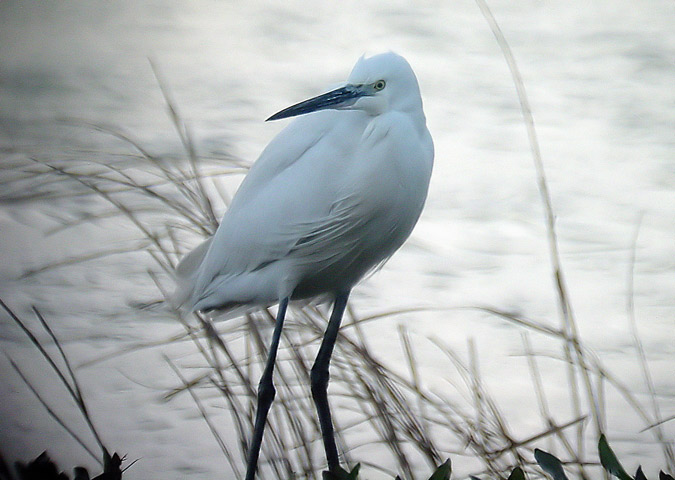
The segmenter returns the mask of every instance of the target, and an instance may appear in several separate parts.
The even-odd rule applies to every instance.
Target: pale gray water
[[[558,323],[540,198],[515,91],[502,55],[474,2],[341,2],[339,6],[296,2],[118,2],[106,4],[70,0],[57,3],[6,1],[0,3],[0,135],[4,165],[22,155],[85,161],[128,149],[109,137],[57,123],[60,118],[71,117],[123,128],[156,154],[182,154],[147,58],[156,60],[204,156],[230,149],[249,162],[285,123],[264,124],[263,118],[344,78],[360,54],[392,48],[408,58],[420,80],[429,126],[436,143],[436,164],[427,209],[411,240],[383,271],[359,287],[353,302],[357,311],[368,312],[415,305],[488,305]],[[675,87],[675,5],[669,1],[623,1],[492,2],[492,7],[518,61],[532,105],[555,210],[563,265],[583,338],[636,393],[645,391],[630,340],[626,298],[631,241],[641,215],[635,267],[635,313],[660,398],[663,417],[675,414]],[[27,281],[15,280],[24,269],[89,250],[91,246],[127,245],[133,230],[91,228],[44,237],[43,232],[57,223],[50,215],[84,210],[87,206],[66,201],[58,204],[3,204],[0,213],[0,296],[23,314],[33,302],[44,309],[75,359],[84,361],[129,342],[161,338],[176,330],[167,323],[139,320],[139,314],[116,315],[130,300],[157,295],[145,272],[146,256],[117,258],[55,272]],[[188,397],[161,404],[157,398],[176,381],[156,349],[80,371],[89,401],[100,415],[101,430],[114,448],[142,458],[128,473],[128,478],[214,478],[226,463]],[[468,336],[476,340],[484,376],[516,431],[533,431],[540,426],[527,371],[518,331],[482,314],[456,312],[409,314],[380,325],[376,348],[399,351],[395,325],[403,321],[421,337],[434,334],[464,353]],[[45,448],[67,464],[88,461],[41,409],[2,358],[0,362],[4,389],[0,421],[3,451],[26,458]],[[631,471],[641,461],[649,477],[664,463],[649,434],[613,391],[606,392],[614,447]],[[12,325],[2,321],[2,349],[27,366],[35,354]],[[442,382],[447,370],[430,354],[422,360],[429,383]],[[561,372],[551,367],[550,400],[556,406]],[[2,169],[2,188],[16,188],[11,172]],[[532,339],[542,353],[554,349],[541,338]],[[672,440],[675,421],[664,426]],[[463,460],[456,460],[456,470],[461,476]]]

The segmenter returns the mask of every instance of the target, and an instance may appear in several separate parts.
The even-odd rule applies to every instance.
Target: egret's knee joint
[[[271,403],[276,395],[276,390],[274,386],[271,382],[261,382],[259,385],[257,394],[258,404]]]

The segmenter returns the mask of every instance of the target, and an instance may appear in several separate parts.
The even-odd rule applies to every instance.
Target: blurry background
[[[137,311],[129,305],[161,297],[146,272],[153,260],[141,251],[137,232],[121,221],[93,222],[67,229],[60,226],[97,211],[99,199],[73,194],[71,182],[43,184],[26,174],[33,160],[57,162],[128,162],[129,145],[116,138],[69,123],[91,123],[121,130],[156,155],[180,159],[184,154],[148,59],[155,63],[193,135],[198,155],[213,160],[230,154],[250,163],[286,122],[264,123],[268,115],[344,80],[359,55],[390,49],[407,57],[418,77],[437,154],[427,207],[411,239],[383,270],[354,290],[352,306],[363,314],[421,306],[433,309],[386,318],[374,327],[373,347],[392,362],[401,354],[396,326],[404,323],[423,346],[427,335],[466,353],[468,337],[475,341],[484,378],[514,430],[524,434],[540,422],[518,329],[478,311],[436,308],[486,305],[555,325],[559,322],[541,201],[516,93],[504,57],[474,2],[376,2],[275,2],[171,1],[155,2],[1,1],[0,12],[0,297],[23,316],[36,304],[48,318],[76,364],[134,343],[166,338],[177,326],[169,319]],[[557,220],[561,257],[582,339],[641,400],[648,398],[631,339],[628,307],[632,248],[635,243],[633,308],[665,419],[675,413],[675,43],[675,5],[670,1],[494,1],[489,3],[516,56],[532,106]],[[112,449],[141,460],[126,473],[129,478],[214,478],[226,467],[221,453],[187,395],[164,403],[160,396],[177,381],[160,355],[182,358],[185,348],[177,345],[148,349],[79,370],[83,386],[101,433]],[[91,462],[56,426],[10,368],[6,358],[0,356],[0,448],[8,457],[32,458],[46,448],[63,466]],[[612,445],[631,470],[641,463],[649,477],[665,464],[651,434],[613,390],[606,391]],[[0,343],[58,406],[63,395],[14,325],[4,320],[0,326]],[[445,389],[449,375],[433,349],[422,347],[417,354],[427,384]],[[564,370],[554,362],[541,365],[552,406],[566,411]],[[93,260],[29,275],[32,270],[86,254]],[[534,350],[545,355],[554,349],[544,338],[533,337]],[[63,400],[65,416],[78,426],[79,416]],[[222,182],[232,194],[241,175]],[[96,258],[99,251],[133,252]],[[672,420],[664,426],[672,441],[675,425]],[[461,475],[462,460],[455,460],[455,470]]]

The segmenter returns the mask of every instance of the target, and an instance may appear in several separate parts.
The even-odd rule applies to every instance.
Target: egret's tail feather
[[[173,307],[178,310],[192,310],[193,305],[189,304],[194,290],[195,276],[207,253],[213,237],[211,237],[200,244],[189,253],[181,260],[176,268],[176,283],[177,287],[170,300]]]
[[[176,273],[179,278],[186,278],[192,276],[199,267],[207,253],[213,237],[210,237],[196,247],[180,261],[176,269]]]

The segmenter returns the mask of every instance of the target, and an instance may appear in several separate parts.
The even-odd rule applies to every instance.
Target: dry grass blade
[[[582,461],[577,454],[564,432],[564,428],[558,428],[549,408],[544,390],[540,372],[537,365],[536,356],[533,351],[530,343],[528,334],[524,331],[521,336],[525,348],[525,352],[530,370],[530,376],[533,380],[542,418],[550,429],[555,432],[556,436],[565,449],[568,454],[573,458],[579,469],[579,474],[582,479],[587,479],[588,477]],[[585,420],[586,416],[576,419],[579,421]],[[574,419],[569,425],[576,423]]]
[[[91,176],[114,184],[129,188],[130,190],[143,194],[151,198],[159,201],[173,210],[188,221],[192,225],[200,229],[201,233],[205,235],[209,235],[213,232],[204,226],[205,223],[209,224],[208,219],[201,218],[197,217],[193,214],[193,210],[177,201],[175,201],[160,193],[156,190],[154,185],[143,184],[137,181],[124,171],[109,164],[103,164],[104,167],[110,170],[122,178],[121,180],[114,178],[98,176]]]
[[[430,426],[427,417],[427,407],[422,394],[422,385],[418,366],[408,331],[400,324],[399,333],[404,349],[409,369],[411,374],[412,386],[419,414],[419,432],[429,432]],[[426,444],[426,448],[428,452],[428,459],[431,466],[435,466],[440,455],[433,443],[426,435],[423,435],[422,441]]]
[[[7,356],[11,366],[30,390],[50,416],[87,452],[90,456],[102,465],[103,465],[101,458],[94,453],[86,444],[66,423],[50,406],[28,379],[23,372],[13,360],[13,359]]]
[[[57,366],[55,361],[47,351],[39,340],[15,313],[0,298],[0,305],[10,317],[21,329],[28,337],[33,345],[37,348],[41,355],[56,374],[62,384],[77,406],[95,439],[102,451],[102,458],[109,458],[110,456],[101,439],[92,421],[78,383],[70,364],[58,340],[55,336],[38,310],[33,306],[33,310],[41,323],[54,342],[66,366],[70,379],[68,379],[61,369]],[[83,446],[88,453],[93,454],[77,436],[73,435],[72,431],[61,420],[46,403],[19,369],[17,365],[10,359],[12,365],[22,379],[45,407],[52,417],[55,418],[60,425]],[[100,460],[94,455],[101,464]]]
[[[103,199],[110,203],[126,216],[144,235],[150,242],[156,246],[159,251],[163,255],[165,260],[169,265],[173,265],[173,261],[168,253],[162,246],[159,241],[158,236],[151,232],[136,215],[132,209],[114,198],[110,192],[104,190],[98,186],[84,179],[81,175],[67,171],[65,169],[48,164],[44,164],[54,171],[74,180],[89,189],[96,193]]]
[[[552,265],[558,301],[562,316],[562,322],[569,341],[564,344],[563,348],[568,361],[568,377],[573,393],[570,397],[574,411],[576,416],[581,416],[581,402],[577,384],[577,370],[573,366],[580,365],[580,372],[593,415],[596,432],[599,435],[603,428],[604,423],[597,396],[592,384],[583,353],[579,347],[578,332],[561,264],[555,225],[555,218],[538,141],[531,108],[528,100],[523,81],[513,54],[505,37],[488,6],[485,0],[475,0],[488,24],[503,54],[509,68],[518,96],[534,163],[537,174],[537,182],[546,218],[546,226],[550,258]],[[577,431],[577,448],[581,455],[584,450],[584,435],[581,425]]]
[[[164,359],[171,368],[182,383],[184,387],[184,390],[188,391],[196,405],[201,415],[226,458],[227,458],[236,476],[240,476],[237,462],[233,459],[235,458],[232,454],[215,427],[201,401],[192,388],[200,381],[195,382],[195,380],[188,382],[175,365],[165,354]]]
[[[107,354],[101,355],[85,362],[80,363],[77,367],[84,368],[89,367],[125,355],[140,351],[146,349],[161,347],[178,343],[178,342],[191,341],[190,333],[178,333],[169,337],[156,341],[136,343],[109,353]]]
[[[41,265],[40,267],[28,269],[19,276],[19,279],[23,280],[46,272],[52,270],[64,267],[102,259],[118,255],[127,255],[132,251],[142,251],[148,247],[148,242],[141,242],[132,247],[124,247],[112,249],[105,249],[101,251],[97,251],[66,258],[61,260]]]
[[[668,442],[662,428],[662,417],[653,380],[648,364],[644,348],[639,333],[635,314],[634,297],[634,287],[635,267],[637,248],[637,243],[642,221],[642,215],[640,215],[637,220],[631,243],[629,265],[627,276],[627,309],[630,327],[633,341],[642,372],[643,378],[649,393],[653,414],[654,433],[663,449],[664,456],[669,469],[675,469],[675,456],[672,443]]]
[[[658,422],[653,424],[651,424],[641,430],[640,431],[640,432],[644,432],[657,426],[662,425],[668,422],[674,421],[675,419],[675,414],[670,416],[662,419]]]
[[[172,98],[156,64],[149,58],[151,67],[165,100],[172,120],[182,143],[187,153],[196,182],[198,188],[201,210],[207,214],[212,226],[218,226],[218,221],[213,210],[212,205],[203,181],[203,177],[199,168],[199,160],[196,154],[194,144],[187,125],[183,122],[176,105]]]
[[[32,309],[43,327],[47,332],[57,348],[65,365],[73,386],[76,396],[75,400],[89,428],[103,452],[106,459],[107,455],[107,451],[92,421],[81,390],[79,384],[69,361],[60,343],[44,318],[37,308],[33,305]]]
[[[488,313],[499,317],[517,325],[549,336],[564,339],[568,338],[563,330],[553,328],[511,313],[493,307],[477,306],[473,306],[471,307],[463,307],[468,309],[472,309]]]

